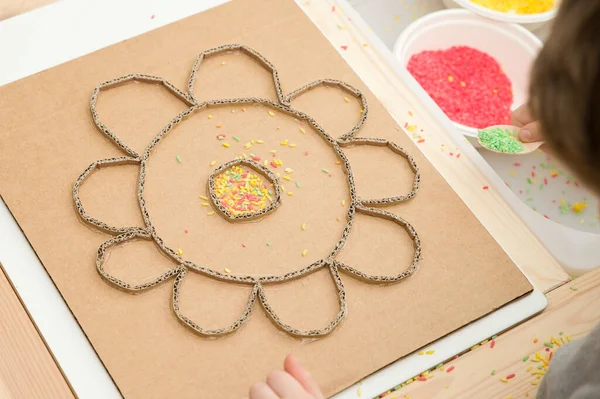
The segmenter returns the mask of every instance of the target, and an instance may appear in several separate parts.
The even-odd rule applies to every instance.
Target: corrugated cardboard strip
[[[367,120],[368,109],[366,100],[360,91],[341,81],[325,79],[312,82],[284,97],[281,88],[277,71],[270,62],[253,49],[242,45],[225,45],[200,53],[191,73],[188,85],[189,93],[183,93],[164,79],[152,76],[132,74],[103,83],[92,92],[91,111],[97,127],[122,150],[132,156],[95,161],[79,177],[74,184],[73,196],[77,211],[85,222],[109,232],[122,234],[100,245],[96,261],[97,269],[100,275],[118,288],[134,293],[151,288],[175,276],[172,304],[174,312],[182,323],[203,336],[217,336],[234,332],[250,318],[257,294],[264,309],[277,326],[292,335],[302,337],[317,337],[330,334],[346,315],[347,311],[345,291],[338,273],[339,269],[370,283],[396,283],[412,275],[417,269],[421,253],[421,243],[416,231],[407,221],[392,213],[369,207],[367,205],[393,205],[413,198],[417,193],[420,182],[420,174],[416,163],[410,155],[397,145],[384,139],[370,138],[353,138]],[[146,162],[150,156],[153,148],[179,123],[197,110],[231,104],[263,104],[309,123],[335,151],[346,177],[351,199],[347,217],[347,224],[340,239],[327,258],[319,260],[301,269],[282,275],[254,276],[225,273],[186,260],[174,250],[168,247],[158,235],[150,219],[144,196]],[[129,147],[102,123],[96,110],[96,102],[101,91],[136,81],[145,83],[162,84],[179,98],[191,106],[177,116],[154,138],[141,156]],[[415,252],[409,267],[392,276],[370,276],[334,259],[341,249],[345,246],[357,213],[387,219],[402,226],[413,240]],[[236,159],[221,165],[210,175],[208,185],[213,206],[230,221],[258,219],[276,208],[282,200],[277,176],[253,161]],[[207,56],[234,51],[242,51],[254,57],[272,73],[279,103],[263,98],[237,98],[213,100],[199,103],[193,92],[197,69]],[[92,171],[104,165],[131,163],[140,164],[140,176],[138,184],[138,198],[145,224],[144,228],[135,227],[115,228],[93,218],[87,214],[79,197],[79,188]],[[269,304],[262,285],[282,283],[299,278],[324,268],[328,269],[337,288],[340,310],[333,321],[324,328],[305,331],[292,327],[284,323]],[[181,284],[186,274],[186,269],[218,280],[253,285],[252,291],[242,316],[230,326],[216,329],[205,329],[181,313],[179,306],[179,293]],[[413,189],[406,195],[376,199],[363,200],[357,195],[351,165],[341,148],[354,145],[387,146],[395,153],[405,158],[414,173]],[[360,120],[351,131],[336,139],[332,137],[310,116],[290,107],[291,100],[320,85],[339,87],[361,100],[362,106]],[[151,281],[138,285],[132,285],[109,274],[104,268],[106,250],[115,245],[139,238],[152,239],[165,254],[171,257],[177,266]],[[214,176],[236,165],[245,165],[265,174],[269,181],[274,184],[275,200],[265,209],[252,213],[245,213],[235,217],[221,204],[214,190]]]

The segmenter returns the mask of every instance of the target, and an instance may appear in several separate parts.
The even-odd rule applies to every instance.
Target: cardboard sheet
[[[531,291],[528,281],[305,15],[291,1],[255,0],[231,3],[124,42],[0,88],[0,193],[124,396],[128,398],[240,398],[252,383],[263,378],[292,351],[313,371],[327,395],[334,394],[372,372]],[[89,228],[76,214],[71,193],[76,178],[94,160],[124,155],[94,127],[89,107],[90,94],[100,82],[131,73],[156,74],[185,91],[191,67],[199,52],[227,43],[248,44],[276,66],[285,95],[313,80],[329,78],[342,80],[363,92],[369,103],[368,120],[357,136],[391,139],[413,155],[421,173],[421,187],[415,199],[385,209],[408,220],[419,234],[424,252],[416,275],[395,285],[370,285],[342,272],[348,310],[347,317],[329,336],[315,340],[293,338],[276,327],[256,302],[251,319],[235,334],[215,340],[202,338],[180,324],[171,311],[172,279],[140,295],[127,294],[105,283],[94,268],[98,246],[112,236]],[[255,275],[283,274],[303,267],[327,255],[344,229],[349,191],[333,151],[310,128],[303,134],[297,121],[278,114],[269,116],[267,107],[238,105],[199,111],[179,125],[155,148],[147,166],[146,203],[155,227],[169,247],[182,249],[183,257],[221,271]],[[252,152],[262,160],[282,159],[284,166],[274,171],[288,176],[281,206],[257,223],[231,224],[201,204],[211,170],[243,153]],[[161,86],[131,83],[102,93],[97,105],[100,118],[129,146],[140,153],[171,118],[188,107]],[[409,266],[414,249],[406,232],[390,221],[359,214],[346,245],[337,259],[367,274],[398,274]],[[339,311],[335,286],[325,269],[297,280],[264,288],[273,308],[286,323],[298,329],[323,328]],[[90,215],[114,226],[143,226],[137,199],[137,165],[103,168],[89,177],[81,187],[81,200]],[[226,54],[203,62],[194,91],[199,100],[248,96],[277,99],[270,74],[249,58],[235,54]],[[189,273],[180,297],[182,311],[208,329],[228,325],[241,315],[252,287],[232,284]],[[412,172],[403,158],[384,148],[360,146],[343,150],[350,160],[360,198],[377,198],[404,194],[411,190]],[[292,106],[312,116],[335,138],[350,130],[360,118],[360,104],[334,88],[316,88],[294,100]],[[140,240],[114,249],[105,263],[107,270],[122,279],[141,285],[174,265],[148,241]],[[229,149],[215,136],[226,133]],[[243,146],[252,140],[264,140],[248,149]]]

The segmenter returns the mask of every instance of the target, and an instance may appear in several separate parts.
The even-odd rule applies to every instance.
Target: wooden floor
[[[27,313],[5,275],[4,271],[0,266],[0,398],[5,399],[65,399],[74,398],[70,388]]]
[[[440,143],[447,139],[443,132],[433,133],[439,130],[422,109],[413,109],[417,115],[415,121],[431,134],[423,151],[459,194],[539,289],[548,293],[549,306],[543,313],[497,337],[492,348],[489,342],[444,365],[443,369],[433,371],[425,382],[416,381],[390,394],[389,398],[402,399],[440,399],[481,398],[498,399],[535,397],[537,377],[530,372],[537,370],[538,362],[523,359],[527,356],[535,358],[535,352],[546,354],[544,344],[553,336],[579,338],[589,333],[594,325],[600,322],[600,269],[589,273],[572,282],[531,233],[493,190],[483,193],[479,189],[486,180],[467,159],[459,165],[444,165],[448,161],[435,154]],[[0,277],[0,398],[21,399],[67,399],[75,397],[2,270]],[[384,105],[398,119],[406,116],[408,106],[416,102],[415,98],[401,90],[400,84],[378,55],[352,27],[341,12],[331,12],[337,0],[309,0],[302,3],[305,10],[330,40],[336,45],[352,42],[367,44],[349,49],[344,56]],[[52,2],[48,0],[0,0],[0,20],[19,14]],[[514,373],[514,378],[504,382],[499,379]],[[491,200],[494,212],[488,209]],[[526,250],[522,250],[524,243],[528,243]]]

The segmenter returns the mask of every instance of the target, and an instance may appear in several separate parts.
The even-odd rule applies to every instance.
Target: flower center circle
[[[220,211],[219,213],[230,221],[245,220],[259,218],[280,206],[280,191],[276,176],[266,168],[253,161],[243,159],[229,162],[220,166],[209,177],[209,193],[215,207]]]

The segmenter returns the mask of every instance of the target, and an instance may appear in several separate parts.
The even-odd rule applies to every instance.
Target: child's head
[[[600,0],[563,0],[554,24],[552,32],[533,67],[530,91],[530,106],[535,117],[540,119],[546,140],[552,149],[591,189],[600,195]]]

